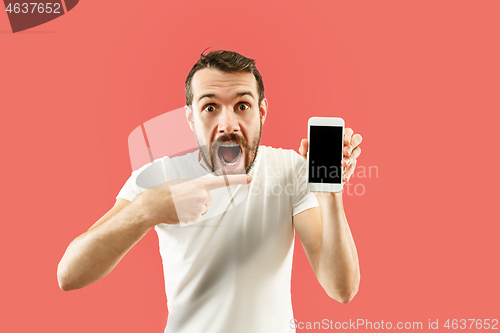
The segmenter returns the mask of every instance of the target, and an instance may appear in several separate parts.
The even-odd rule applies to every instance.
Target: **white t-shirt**
[[[252,182],[247,185],[236,185],[211,191],[213,202],[207,213],[197,222],[183,226],[162,224],[155,226],[159,239],[159,246],[162,259],[169,314],[165,332],[173,333],[222,332],[280,333],[296,331],[290,327],[293,317],[290,288],[294,241],[293,216],[305,210],[319,205],[315,195],[307,190],[306,168],[303,158],[294,151],[260,146],[251,172]],[[178,178],[189,179],[214,176],[206,171],[198,162],[199,150],[185,155],[172,158],[162,157],[134,172],[116,197],[131,201],[144,190],[162,182]],[[141,173],[149,167],[149,171]]]

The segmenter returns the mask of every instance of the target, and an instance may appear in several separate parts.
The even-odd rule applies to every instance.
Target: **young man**
[[[186,118],[198,141],[199,150],[179,157],[158,159],[134,172],[118,195],[114,207],[89,229],[70,244],[58,267],[58,281],[63,290],[82,288],[107,275],[130,249],[153,227],[158,233],[164,272],[169,314],[166,332],[293,332],[290,283],[295,231],[299,237],[318,280],[329,296],[342,303],[349,302],[357,292],[360,278],[357,254],[344,212],[341,193],[311,192],[307,190],[306,173],[307,139],[301,140],[300,155],[293,151],[259,146],[261,130],[269,110],[262,80],[253,60],[234,52],[214,51],[202,56],[189,73],[186,82]],[[344,183],[352,176],[360,150],[361,136],[346,128],[344,140]],[[159,184],[156,188],[143,188],[138,180],[139,176],[150,184]]]

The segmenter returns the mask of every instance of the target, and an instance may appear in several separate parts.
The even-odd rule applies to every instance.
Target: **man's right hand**
[[[197,221],[201,216],[207,212],[207,208],[213,201],[210,191],[215,189],[234,185],[247,184],[251,182],[251,177],[245,174],[235,175],[218,176],[210,178],[201,178],[190,180],[178,179],[170,181],[153,189],[148,190],[139,196],[134,200],[138,210],[142,212],[148,224],[152,226],[162,223],[173,224],[182,224],[191,223]]]
[[[177,224],[194,222],[207,211],[207,206],[213,202],[209,192],[214,189],[232,185],[246,184],[252,180],[248,175],[229,175],[209,178],[202,178],[191,180],[175,180],[163,185],[163,189],[154,189],[148,190],[135,198],[132,202],[119,198],[111,210],[109,211],[84,233],[71,242],[59,264],[57,274],[60,287],[64,290],[71,290],[84,287],[100,279],[108,274],[131,248],[154,226],[161,223]]]

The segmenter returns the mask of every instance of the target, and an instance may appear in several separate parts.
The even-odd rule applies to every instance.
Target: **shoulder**
[[[267,146],[259,146],[259,151],[261,152],[262,156],[266,158],[266,160],[273,159],[277,161],[281,161],[291,163],[298,163],[303,162],[303,158],[295,150],[291,149],[276,148]]]
[[[165,170],[165,166],[168,162],[169,158],[165,156],[166,157],[158,158],[151,162],[132,172],[132,176],[131,178],[135,179],[135,183],[139,188],[144,189],[154,188],[156,186],[166,181]]]
[[[183,155],[172,157],[166,156],[158,158],[151,162],[144,165],[138,169],[131,173],[136,175],[153,173],[154,174],[163,171],[163,167],[169,168],[175,165],[184,165],[192,163],[196,161],[197,151],[189,153]],[[147,170],[151,172],[143,172]]]
[[[133,200],[135,196],[145,191],[145,190],[155,188],[161,185],[166,181],[178,178],[183,178],[188,179],[197,178],[196,167],[196,152],[192,152],[181,156],[172,157],[164,156],[142,166],[138,169],[133,171],[131,175],[119,193],[117,198],[123,198],[129,201]]]
[[[299,173],[305,166],[305,162],[301,155],[292,149],[288,149],[260,146],[259,148],[261,156],[260,164],[262,169],[260,170],[273,170],[276,168],[283,170],[284,174],[290,176],[288,177],[293,177]]]
[[[181,168],[186,168],[186,166],[192,164],[196,160],[195,156],[196,152],[192,152],[180,156],[176,156],[171,158],[167,156],[162,157],[158,158],[147,164],[132,172],[132,177],[137,178],[137,182],[140,183],[144,182],[148,183],[153,182],[170,180],[169,176],[172,169]]]
[[[179,165],[193,163],[193,162],[197,162],[197,158],[199,153],[199,150],[195,150],[195,151],[181,155],[175,156],[170,158],[168,157],[164,157],[164,163],[168,164],[171,163],[176,165],[179,164]]]
[[[265,154],[280,154],[286,156],[291,156],[295,155],[300,156],[295,150],[291,149],[276,148],[274,147],[261,145],[260,147],[259,145],[259,150],[261,151]]]

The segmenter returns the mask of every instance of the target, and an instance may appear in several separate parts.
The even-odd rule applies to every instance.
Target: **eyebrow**
[[[241,97],[247,95],[248,95],[253,98],[255,97],[251,91],[244,91],[236,94],[235,97]],[[198,98],[198,102],[204,98],[214,98],[216,97],[215,94],[209,93],[208,94],[204,94],[202,95]]]

